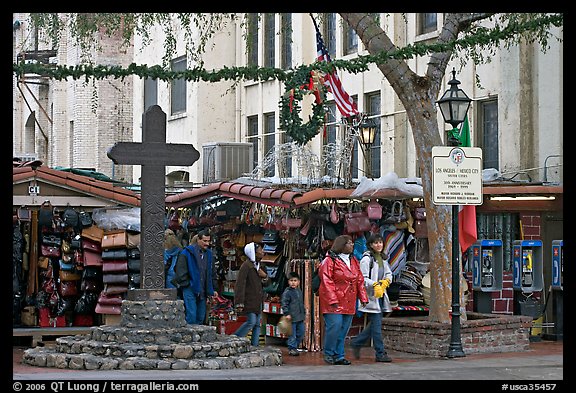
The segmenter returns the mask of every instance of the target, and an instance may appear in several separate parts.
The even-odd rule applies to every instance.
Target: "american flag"
[[[334,71],[324,76],[325,84],[328,88],[328,91],[333,94],[337,106],[342,116],[347,117],[358,115],[357,105],[344,89],[336,71]],[[331,60],[328,52],[324,44],[322,37],[315,20],[313,19],[316,31],[317,51],[317,60],[320,61],[330,62]]]

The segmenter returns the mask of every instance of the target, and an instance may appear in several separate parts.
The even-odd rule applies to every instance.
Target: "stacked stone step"
[[[39,347],[26,350],[22,362],[34,366],[94,370],[124,369],[129,370],[164,369],[228,369],[278,365],[282,364],[281,350],[269,348],[252,348],[247,338],[217,334],[215,326],[193,325],[186,325],[182,300],[123,301],[120,326],[97,326],[88,334],[57,338],[55,347]]]

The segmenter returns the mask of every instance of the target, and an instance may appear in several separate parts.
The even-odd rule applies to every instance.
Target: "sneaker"
[[[385,354],[379,357],[376,357],[375,361],[378,362],[392,362],[392,359],[387,355],[389,354]]]
[[[352,346],[353,354],[353,355],[356,360],[360,359],[361,355],[361,347],[359,346]]]
[[[333,358],[328,356],[325,356],[324,359],[325,362],[329,364],[335,364],[335,362]]]
[[[340,359],[339,359],[334,362],[335,365],[350,365],[351,363],[350,361],[344,358]]]
[[[291,356],[299,356],[299,352],[295,349],[290,349],[288,353]]]

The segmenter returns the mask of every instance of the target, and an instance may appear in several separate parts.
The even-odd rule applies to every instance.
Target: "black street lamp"
[[[460,277],[461,271],[460,267],[459,252],[458,215],[459,209],[459,205],[452,205],[452,308],[451,331],[451,339],[448,351],[446,356],[449,358],[462,357],[466,356],[463,350],[461,339],[460,308]],[[445,122],[451,124],[453,128],[447,137],[448,146],[459,146],[460,142],[457,136],[457,128],[459,124],[463,122],[470,105],[471,100],[462,90],[457,87],[460,83],[455,77],[456,72],[453,68],[453,76],[452,80],[448,82],[450,89],[445,92],[441,99],[437,101]]]
[[[373,119],[366,117],[359,126],[359,132],[360,140],[364,148],[365,170],[366,176],[371,178],[372,176],[371,165],[372,167],[371,147],[374,143],[377,129]]]

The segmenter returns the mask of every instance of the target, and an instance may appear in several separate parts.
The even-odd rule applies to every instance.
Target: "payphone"
[[[537,292],[543,290],[543,269],[542,246],[541,240],[516,240],[513,244],[513,289],[525,293]]]
[[[474,293],[474,312],[492,313],[492,297],[491,292],[502,290],[503,284],[503,258],[502,241],[498,239],[483,239],[475,243],[471,246],[472,264],[472,286]]]
[[[563,240],[552,240],[552,255],[551,284],[553,300],[553,311],[552,309],[554,324],[554,339],[563,340]]]

